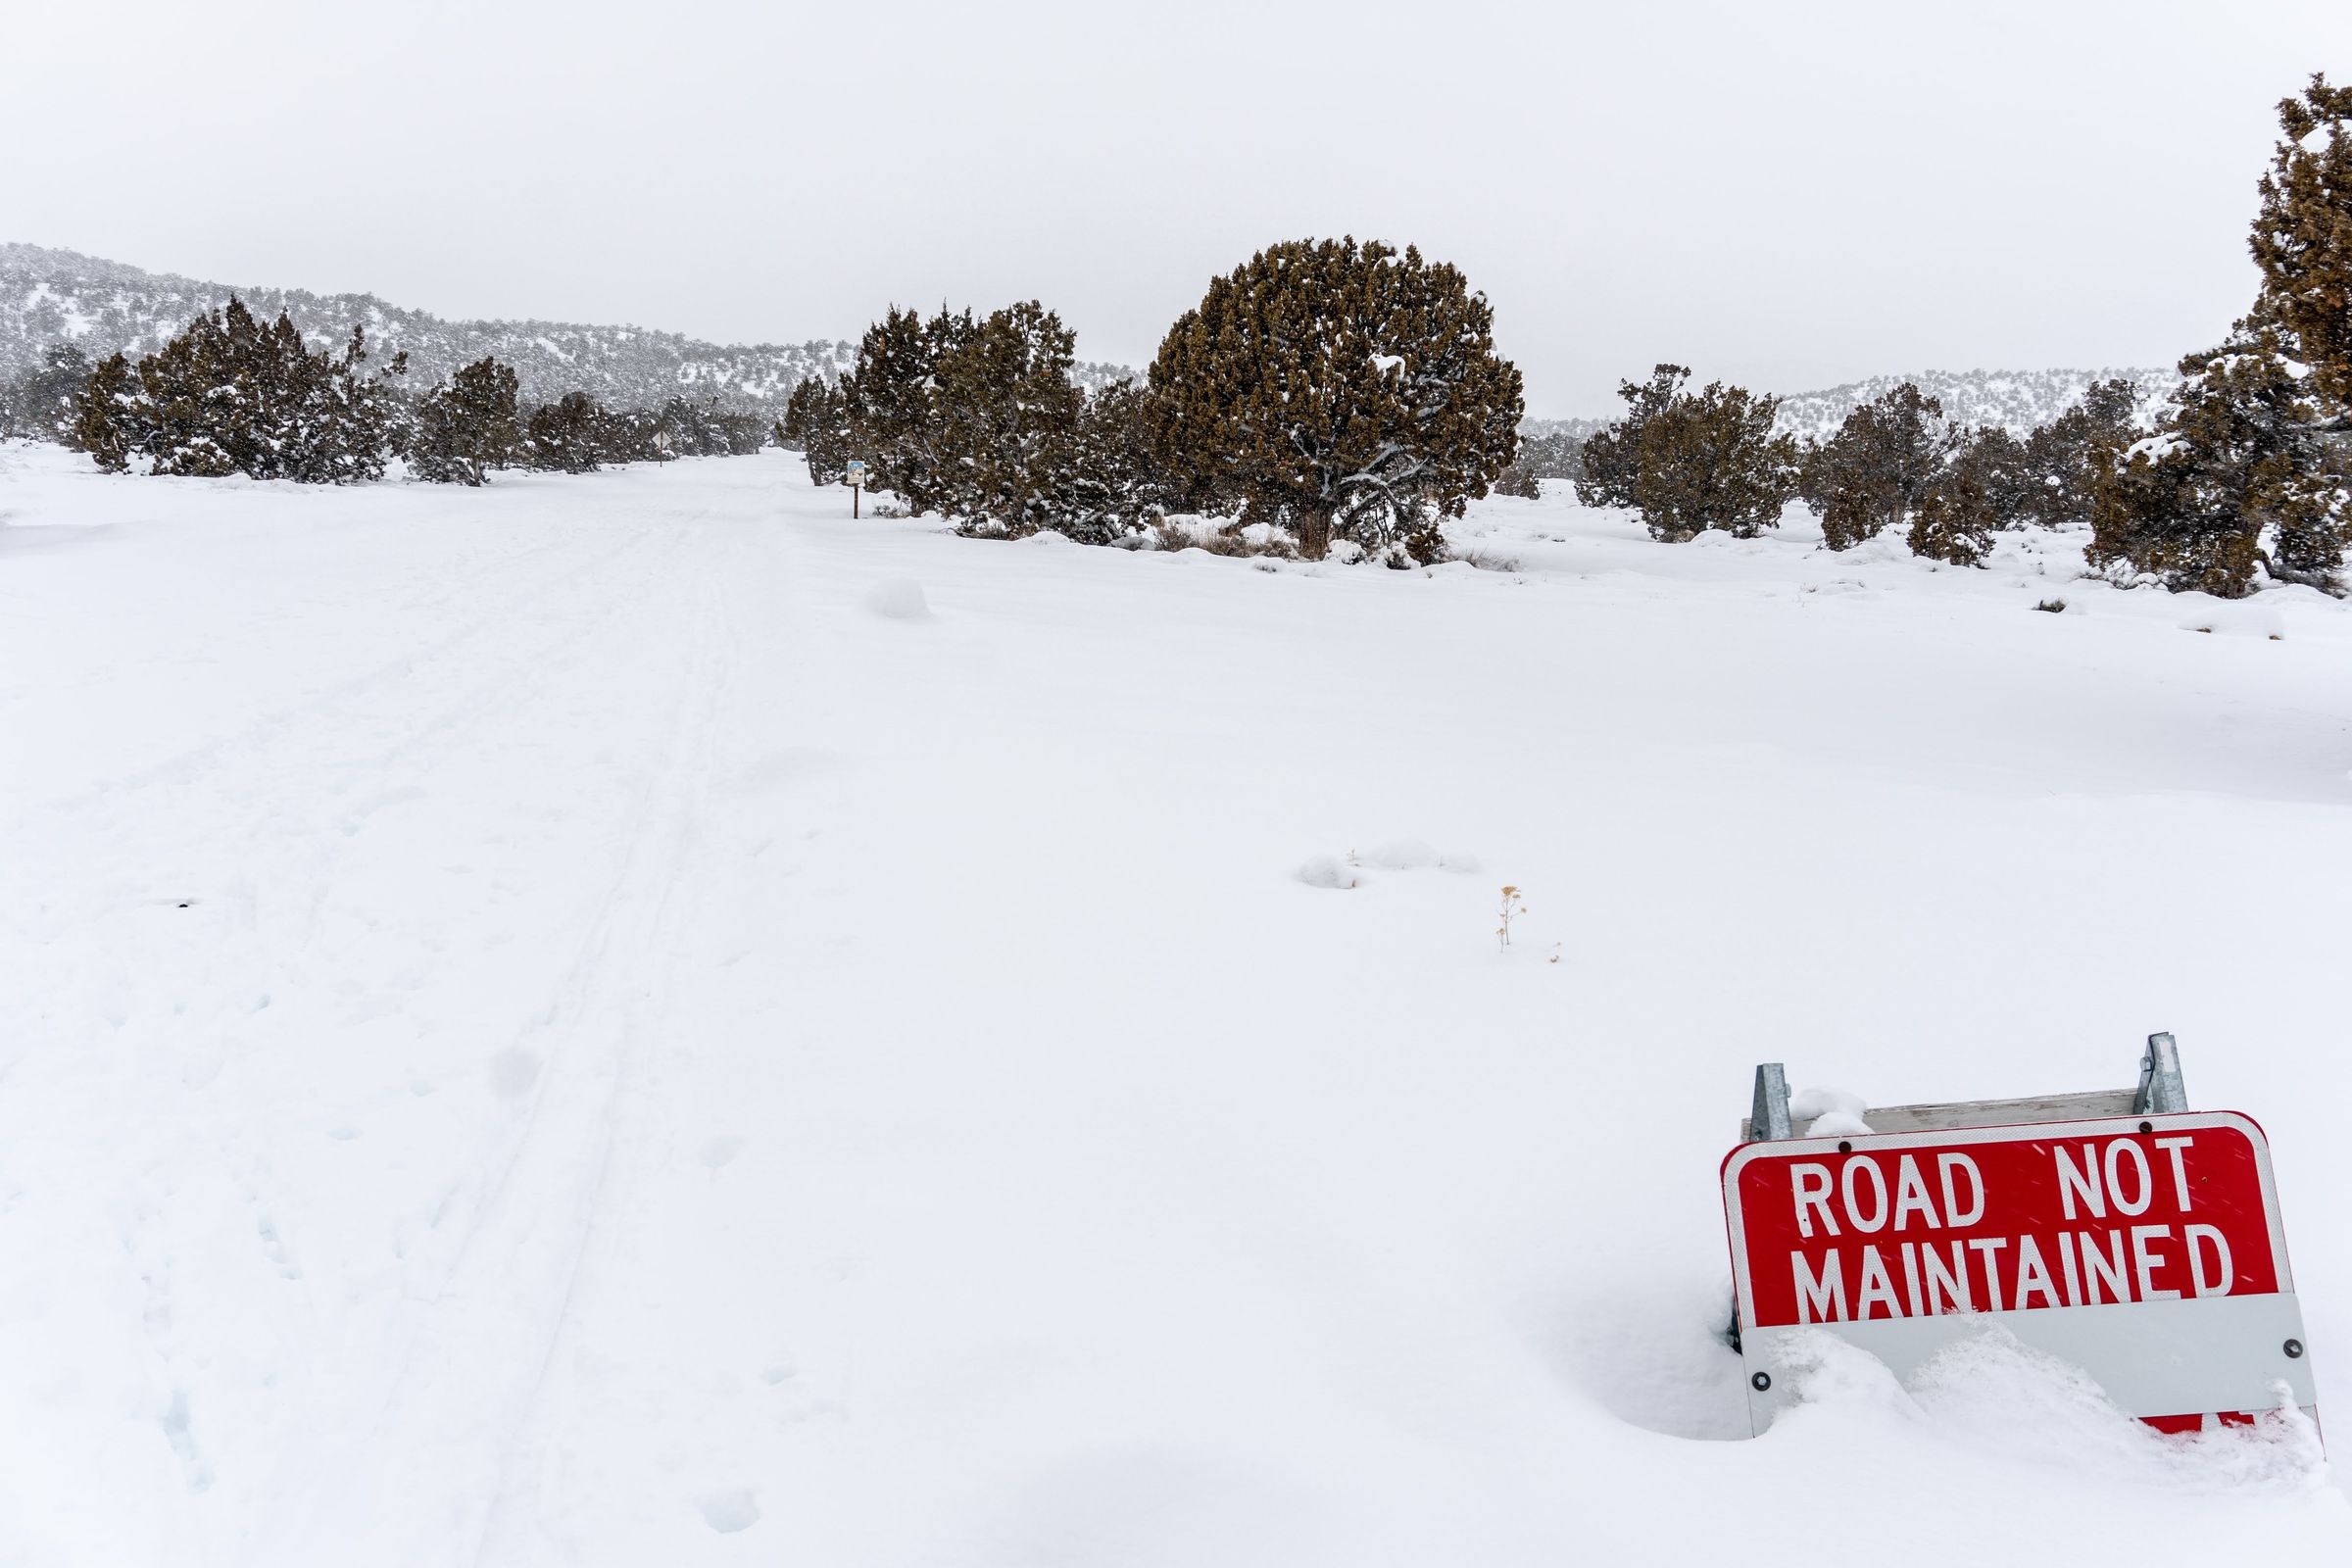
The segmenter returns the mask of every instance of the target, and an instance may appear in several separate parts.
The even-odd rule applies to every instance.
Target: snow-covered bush
[[[1432,560],[1441,547],[1440,518],[1460,515],[1468,500],[1485,495],[1515,456],[1523,402],[1519,371],[1494,352],[1491,308],[1452,266],[1426,263],[1418,251],[1348,239],[1278,243],[1210,284],[1204,299],[1171,327],[1149,373],[1153,448],[1187,510],[1231,513],[1289,527],[1306,559],[1322,559],[1335,539],[1351,540],[1391,564]]]
[[[182,333],[133,367],[119,353],[95,369],[76,403],[75,438],[103,468],[120,471],[139,462],[158,474],[293,479],[302,482],[347,482],[379,478],[392,452],[402,407],[394,382],[405,370],[405,356],[396,355],[384,370],[369,375],[361,368],[368,358],[362,329],[355,326],[341,356],[311,352],[288,316],[266,327],[233,295],[225,308],[196,318]]]
[[[489,469],[509,466],[522,444],[522,429],[517,411],[517,376],[513,368],[487,357],[457,371],[449,385],[432,389],[418,403],[406,456],[412,475],[427,481],[481,485]]]

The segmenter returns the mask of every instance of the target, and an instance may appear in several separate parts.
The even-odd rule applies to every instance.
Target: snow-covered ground
[[[1718,1172],[1760,1058],[1881,1103],[2118,1086],[2151,1029],[2179,1035],[2193,1103],[2253,1112],[2274,1141],[2324,1410],[2352,1364],[2345,890],[2352,887],[2352,617],[2307,590],[2232,605],[2082,583],[2067,541],[2011,542],[1991,571],[1935,570],[1889,547],[1829,557],[1808,533],[1666,547],[1565,499],[1481,505],[1458,532],[1491,564],[1413,573],[953,539],[929,522],[852,520],[783,454],[464,490],[104,478],[62,452],[7,447],[0,473],[0,1563],[413,1567],[448,1563],[993,1565],[1797,1564],[1864,1551],[1913,1564],[2346,1562],[2352,1508],[2302,1432],[2159,1440],[2056,1370],[1985,1342],[1903,1392],[1868,1361],[1827,1356],[1791,1416],[1753,1442],[1730,1351]],[[1525,890],[1507,954],[1493,934],[1503,883]]]

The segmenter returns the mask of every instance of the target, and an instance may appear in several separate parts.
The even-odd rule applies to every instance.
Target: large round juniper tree
[[[2337,405],[2352,407],[2352,87],[2333,87],[2316,74],[2301,98],[2283,100],[2278,108],[2281,132],[2271,167],[2259,183],[2261,207],[2252,228],[2250,247],[2263,274],[2263,293],[2280,328],[2290,335],[2319,394]]]
[[[1335,537],[1351,539],[1393,562],[1435,557],[1438,517],[1460,514],[1467,500],[1483,496],[1513,459],[1523,405],[1520,372],[1494,353],[1491,308],[1453,267],[1426,263],[1417,251],[1349,239],[1279,243],[1210,284],[1202,303],[1172,326],[1149,374],[1153,448],[1190,504],[1211,511],[1239,507],[1255,519],[1289,524],[1308,559],[1323,557]]]

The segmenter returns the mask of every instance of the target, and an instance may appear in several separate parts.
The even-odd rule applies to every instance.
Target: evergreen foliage
[[[1948,463],[1928,487],[1911,517],[1908,542],[1915,554],[1964,566],[1981,565],[1989,553],[1994,533],[2018,526],[2025,520],[2033,490],[2025,460],[2027,447],[2003,429],[1980,429],[1957,438]]]
[[[1941,473],[1958,438],[1942,418],[1940,405],[1909,382],[1852,410],[1837,434],[1808,453],[1801,466],[1799,492],[1821,516],[1826,547],[1838,552],[1907,523]]]
[[[1053,459],[1050,483],[1040,499],[1035,520],[1039,527],[1056,531],[1082,544],[1108,544],[1146,531],[1166,512],[1169,500],[1152,451],[1151,409],[1147,392],[1129,379],[1108,384],[1086,398],[1072,428]]]
[[[2281,135],[2262,181],[2249,243],[2263,279],[2254,307],[2219,348],[2182,359],[2183,386],[2155,436],[2134,446],[2101,482],[2092,507],[2091,564],[2155,578],[2171,589],[2242,597],[2268,576],[2336,590],[2352,526],[2352,94],[2315,75],[2303,95],[2278,106]]]
[[[536,470],[575,473],[595,472],[610,449],[606,413],[584,392],[573,392],[551,404],[541,405],[529,414],[523,450],[525,466]]]
[[[1617,394],[1628,406],[1628,413],[1613,424],[1584,439],[1575,489],[1581,504],[1590,507],[1609,506],[1630,508],[1637,505],[1636,487],[1640,472],[1640,445],[1644,424],[1677,397],[1690,370],[1680,365],[1658,364],[1647,383],[1621,382]]]
[[[1515,456],[1523,401],[1519,371],[1494,353],[1491,307],[1451,266],[1426,263],[1417,251],[1349,239],[1278,243],[1210,284],[1203,300],[1171,327],[1149,373],[1154,454],[1188,505],[1202,510],[1241,509],[1247,517],[1290,526],[1309,560],[1323,557],[1336,536],[1393,563],[1436,558],[1439,517],[1460,514],[1469,499],[1484,495]]]
[[[801,381],[790,397],[784,417],[777,425],[778,444],[804,452],[811,483],[820,487],[840,484],[846,476],[848,460],[854,455],[854,444],[849,427],[847,401],[837,388],[813,375]]]
[[[2154,577],[2174,591],[2195,590],[2234,599],[2254,590],[2263,569],[2279,578],[2333,588],[2352,530],[2352,475],[2341,452],[2327,441],[2316,376],[2301,373],[2284,327],[2261,309],[2236,324],[2223,347],[2183,359],[2184,388],[2158,435],[2136,445],[2097,494],[2087,559],[2095,565],[2120,566]]]
[[[39,363],[0,388],[0,436],[72,444],[76,417],[76,399],[92,368],[89,359],[74,345],[60,343],[46,348]]]
[[[735,414],[722,410],[713,397],[698,401],[675,396],[651,415],[636,415],[629,422],[646,426],[648,438],[640,444],[647,455],[659,461],[681,457],[751,455],[764,445],[769,421],[756,415]]]
[[[1795,492],[1798,451],[1792,437],[1773,435],[1778,400],[1714,382],[1696,394],[1676,394],[1641,417],[1634,449],[1633,500],[1653,539],[1684,542],[1708,529],[1721,529],[1739,538],[1755,538],[1763,529],[1777,527],[1783,509]],[[1610,461],[1617,462],[1621,447],[1612,451]]]
[[[127,469],[145,425],[141,402],[141,382],[125,355],[117,352],[94,368],[74,401],[74,445],[90,454],[100,470],[120,473]]]
[[[137,365],[133,380],[106,367],[76,405],[75,434],[103,466],[123,467],[142,458],[154,473],[206,476],[241,473],[257,479],[342,483],[379,478],[390,455],[399,403],[393,380],[405,370],[405,357],[395,356],[387,370],[368,376],[362,368],[368,357],[363,330],[356,325],[340,356],[311,352],[287,316],[265,327],[233,295],[225,308],[195,318],[185,331]]]
[[[407,455],[412,474],[426,481],[481,485],[490,469],[510,466],[523,440],[517,409],[518,379],[514,369],[490,357],[459,369],[447,386],[434,388],[419,400]]]
[[[840,383],[845,421],[852,434],[852,453],[867,463],[873,485],[893,491],[916,516],[941,509],[944,497],[941,458],[932,445],[939,428],[936,404],[939,362],[968,339],[977,328],[969,309],[955,317],[944,309],[927,323],[916,313],[893,308],[861,339],[855,368]]]
[[[926,452],[935,466],[933,499],[940,510],[959,518],[964,531],[1025,535],[1049,524],[1049,497],[1063,480],[1077,434],[1084,397],[1068,378],[1075,338],[1054,314],[1033,300],[1000,310],[973,325],[937,359],[931,396],[932,425]]]
[[[2139,393],[2136,383],[2118,378],[2092,384],[2075,406],[2028,435],[2018,460],[2026,493],[2020,509],[2025,518],[2052,528],[2086,526],[2090,521],[2095,496],[2103,478],[2139,435],[2133,420]]]
[[[2315,74],[2300,98],[2286,98],[2278,107],[2281,134],[2270,168],[2259,182],[2260,206],[2252,226],[2250,248],[2263,276],[2262,295],[2280,334],[2296,346],[2296,357],[2308,367],[2317,394],[2339,409],[2352,408],[2352,87],[2331,87],[2324,75]]]

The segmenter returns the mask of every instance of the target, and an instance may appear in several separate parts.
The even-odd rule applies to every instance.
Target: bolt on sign
[[[2123,1408],[2167,1431],[2236,1420],[2289,1401],[2316,1414],[2315,1385],[2287,1255],[2267,1140],[2254,1120],[2233,1112],[2137,1114],[2002,1125],[1953,1126],[1826,1137],[1767,1137],[1739,1146],[1723,1160],[1722,1177],[1752,1424],[1759,1434],[1789,1396],[1780,1372],[1789,1338],[1825,1330],[1874,1354],[1904,1378],[1946,1345],[1996,1322],[2025,1344],[2082,1368]],[[1928,1122],[1999,1107],[1911,1107],[1862,1117]]]

